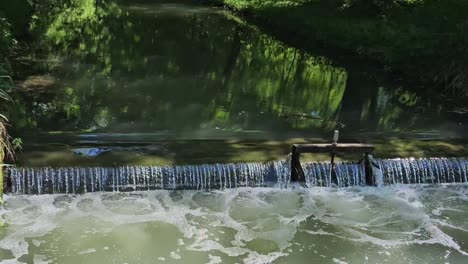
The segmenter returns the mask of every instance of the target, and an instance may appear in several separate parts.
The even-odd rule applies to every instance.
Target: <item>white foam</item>
[[[33,260],[34,264],[44,264],[51,263],[45,259],[47,259],[46,256],[37,254],[35,254],[33,258]]]
[[[209,262],[206,264],[217,264],[222,263],[222,258],[219,256],[215,256],[210,254],[208,255],[209,259]]]
[[[341,264],[348,264],[348,263],[339,259],[335,258],[332,259],[334,263]]]
[[[78,252],[79,256],[80,255],[88,254],[96,252],[96,249],[92,248],[89,248],[89,249],[82,251]]]
[[[176,260],[178,260],[182,258],[181,256],[173,251],[171,252],[170,253],[170,257]]]
[[[30,251],[29,246],[42,248],[50,242],[43,236],[78,219],[93,220],[91,224],[83,225],[82,237],[107,234],[123,225],[159,222],[175,226],[183,238],[174,238],[174,247],[164,255],[176,260],[182,258],[184,250],[203,252],[209,256],[210,263],[218,263],[223,258],[211,254],[215,252],[227,255],[245,263],[270,263],[281,257],[286,257],[294,252],[301,252],[303,243],[294,242],[297,232],[304,232],[314,236],[331,236],[355,243],[369,243],[382,248],[383,255],[390,257],[393,248],[406,246],[412,244],[439,244],[465,255],[467,254],[455,240],[438,227],[445,226],[466,232],[464,228],[448,220],[433,219],[433,207],[426,212],[426,189],[422,188],[396,186],[377,189],[373,188],[331,189],[320,188],[285,190],[266,188],[243,188],[207,193],[196,191],[177,192],[178,198],[174,199],[171,191],[161,191],[126,193],[90,193],[78,196],[56,195],[30,196],[5,196],[6,206],[0,209],[0,219],[8,224],[6,235],[0,241],[0,248],[11,251],[16,260]],[[263,239],[274,245],[270,251],[261,254],[249,245],[257,239]],[[300,224],[309,222],[311,217],[317,221],[306,230],[300,230]],[[83,251],[76,251],[69,254],[90,254],[97,251],[93,247]],[[464,196],[465,188],[458,191],[450,190],[453,196]],[[405,224],[409,227],[396,230],[388,227]],[[200,195],[207,195],[209,204],[214,202],[218,205],[208,204]],[[320,250],[314,249],[316,255],[325,256]],[[105,251],[109,250],[109,246],[99,245]],[[52,256],[45,255],[44,259],[52,259]],[[159,257],[158,260],[165,261],[166,257]],[[334,256],[338,261],[343,261],[340,257]],[[440,210],[453,209],[447,206]],[[326,229],[331,225],[335,229]]]

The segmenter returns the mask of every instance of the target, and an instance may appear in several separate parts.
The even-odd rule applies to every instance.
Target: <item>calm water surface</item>
[[[24,138],[26,145],[37,143],[68,143],[145,142],[158,140],[205,139],[256,139],[320,137],[328,138],[331,130],[338,127],[335,121],[344,123],[343,133],[351,138],[367,138],[382,134],[393,136],[408,135],[413,138],[465,138],[465,117],[446,111],[436,103],[404,88],[412,88],[410,84],[397,84],[371,64],[349,63],[344,67],[328,58],[290,47],[226,12],[179,2],[175,3],[124,1],[118,5],[112,1],[108,3],[90,11],[90,15],[83,21],[75,18],[62,24],[64,17],[73,17],[73,12],[65,12],[52,20],[42,34],[42,48],[33,52],[34,59],[18,62],[19,79],[27,80],[22,84],[26,90],[17,95],[18,111],[11,117],[15,134]],[[301,112],[318,116],[321,120],[296,118]]]

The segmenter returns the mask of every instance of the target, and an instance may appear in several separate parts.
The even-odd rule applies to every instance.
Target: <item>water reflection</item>
[[[285,113],[313,113],[327,120],[340,120],[348,124],[349,131],[365,130],[372,131],[393,131],[426,127],[423,116],[440,116],[440,110],[414,95],[401,90],[376,89],[381,83],[362,78],[360,72],[347,71],[322,57],[315,57],[301,50],[289,47],[254,28],[236,20],[220,11],[180,4],[135,4],[119,5],[112,1],[102,1],[96,6],[93,1],[83,1],[76,9],[66,9],[39,27],[45,35],[43,46],[48,51],[36,54],[48,58],[41,64],[35,63],[36,73],[46,72],[55,76],[55,83],[40,93],[31,92],[33,86],[25,84],[23,93],[17,97],[18,112],[11,118],[17,131],[31,130],[106,133],[156,132],[175,136],[205,133],[208,138],[217,133],[263,132],[265,136],[279,134],[312,135],[334,128],[334,123],[315,120],[297,120],[280,118]],[[415,106],[424,109],[419,113],[414,111]],[[408,100],[400,100],[403,95]]]

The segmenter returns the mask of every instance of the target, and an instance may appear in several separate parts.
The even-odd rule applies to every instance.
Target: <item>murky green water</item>
[[[15,130],[30,142],[38,142],[37,131],[49,135],[42,142],[68,142],[55,134],[51,136],[49,132],[68,132],[64,137],[75,142],[107,142],[116,138],[121,142],[138,142],[151,140],[248,138],[261,139],[300,137],[328,137],[328,131],[336,127],[335,120],[347,124],[343,131],[350,137],[357,137],[364,132],[371,135],[384,132],[393,135],[402,131],[416,138],[440,138],[463,137],[464,117],[448,113],[435,102],[405,90],[411,84],[400,85],[390,82],[390,78],[370,64],[358,62],[344,67],[330,59],[289,47],[228,13],[209,8],[178,3],[125,1],[120,5],[108,0],[103,9],[83,8],[87,12],[84,18],[75,18],[77,11],[65,11],[50,21],[42,38],[47,45],[35,52],[34,59],[20,61],[17,66],[19,70],[18,79],[27,79],[23,85],[27,90],[17,101],[18,112],[11,117]],[[305,120],[292,117],[298,113],[313,113],[325,121]]]
[[[329,140],[332,129],[339,128],[337,121],[347,125],[340,130],[344,141],[373,141],[377,138],[430,139],[444,140],[453,139],[466,140],[466,115],[449,113],[436,102],[408,90],[412,84],[399,84],[371,64],[349,58],[345,66],[329,58],[290,47],[227,12],[180,1],[106,1],[104,5],[84,5],[74,9],[65,9],[37,30],[36,48],[16,61],[15,68],[21,89],[14,93],[16,110],[11,114],[12,134],[23,139],[24,154],[19,155],[20,163],[34,165],[80,164],[83,160],[77,159],[72,150],[81,147],[118,147],[101,160],[97,157],[86,163],[113,163],[108,160],[135,164],[189,162],[203,157],[210,161],[249,161],[279,158],[288,153],[290,145],[269,151],[271,144],[257,140],[279,140],[274,145],[284,145],[285,139]],[[319,116],[323,120],[296,118],[299,112]],[[172,147],[165,143],[189,139],[178,146]],[[238,144],[232,139],[257,141]],[[396,155],[407,155],[397,146]],[[423,153],[428,150],[413,149],[415,153]],[[211,141],[210,149],[205,148],[207,141]],[[247,145],[256,149],[245,151]]]
[[[42,263],[47,261],[51,263],[397,263],[465,263],[468,259],[468,208],[467,185],[455,186],[397,186],[381,188],[331,189],[324,188],[298,189],[243,188],[212,192],[192,191],[159,191],[128,193],[98,193],[78,195],[6,196],[6,206],[0,212],[0,218],[8,223],[0,232],[0,258],[6,263],[18,261]]]

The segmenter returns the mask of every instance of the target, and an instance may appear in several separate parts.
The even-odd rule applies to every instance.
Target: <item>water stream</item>
[[[0,230],[0,263],[257,263],[309,263],[466,263],[468,248],[468,188],[466,184],[451,185],[443,184],[438,186],[426,185],[399,185],[380,188],[370,187],[355,187],[335,189],[323,188],[252,188],[248,187],[208,191],[186,190],[160,190],[129,192],[98,192],[79,195],[67,194],[41,195],[5,195],[6,205],[0,209],[0,219],[8,224]]]
[[[40,194],[63,193],[70,194],[105,191],[134,191],[164,189],[179,190],[183,189],[208,190],[245,187],[272,187],[287,188],[290,180],[290,162],[286,160],[263,163],[216,164],[177,166],[135,166],[107,167],[23,168],[9,168],[8,173],[11,180],[12,192],[16,194]],[[466,183],[468,175],[468,160],[451,158],[429,158],[427,159],[376,159],[372,160],[374,175],[382,174],[380,180],[373,180],[377,185],[410,184]],[[365,168],[363,163],[343,162],[335,164],[333,176],[331,172],[332,168],[330,162],[311,162],[303,164],[307,187],[335,187],[366,186]]]
[[[466,116],[447,112],[440,104],[411,91],[411,84],[396,84],[374,65],[343,57],[339,60],[291,47],[235,16],[220,10],[194,5],[192,1],[109,0],[105,1],[73,1],[84,5],[60,10],[36,30],[31,52],[12,62],[19,88],[12,93],[16,110],[9,117],[13,135],[23,139],[24,154],[20,154],[18,167],[9,167],[6,172],[11,184],[0,212],[0,263],[253,263],[468,263],[468,161],[461,158],[373,159],[375,187],[366,186],[364,164],[339,162],[332,173],[328,162],[303,162],[306,181],[301,184],[290,182],[290,162],[280,159],[290,150],[290,142],[284,149],[268,141],[311,138],[326,140],[339,121],[347,125],[341,132],[355,142],[373,137],[415,139],[466,139]],[[323,119],[284,118],[295,114],[319,116]],[[236,143],[232,140],[263,140],[261,147],[250,142]],[[147,164],[196,164],[215,162],[220,164],[153,166]],[[245,163],[246,160],[278,160],[266,163]],[[147,159],[150,155],[165,160],[161,163]],[[412,149],[408,156],[422,150]],[[453,149],[464,149],[458,143]]]

